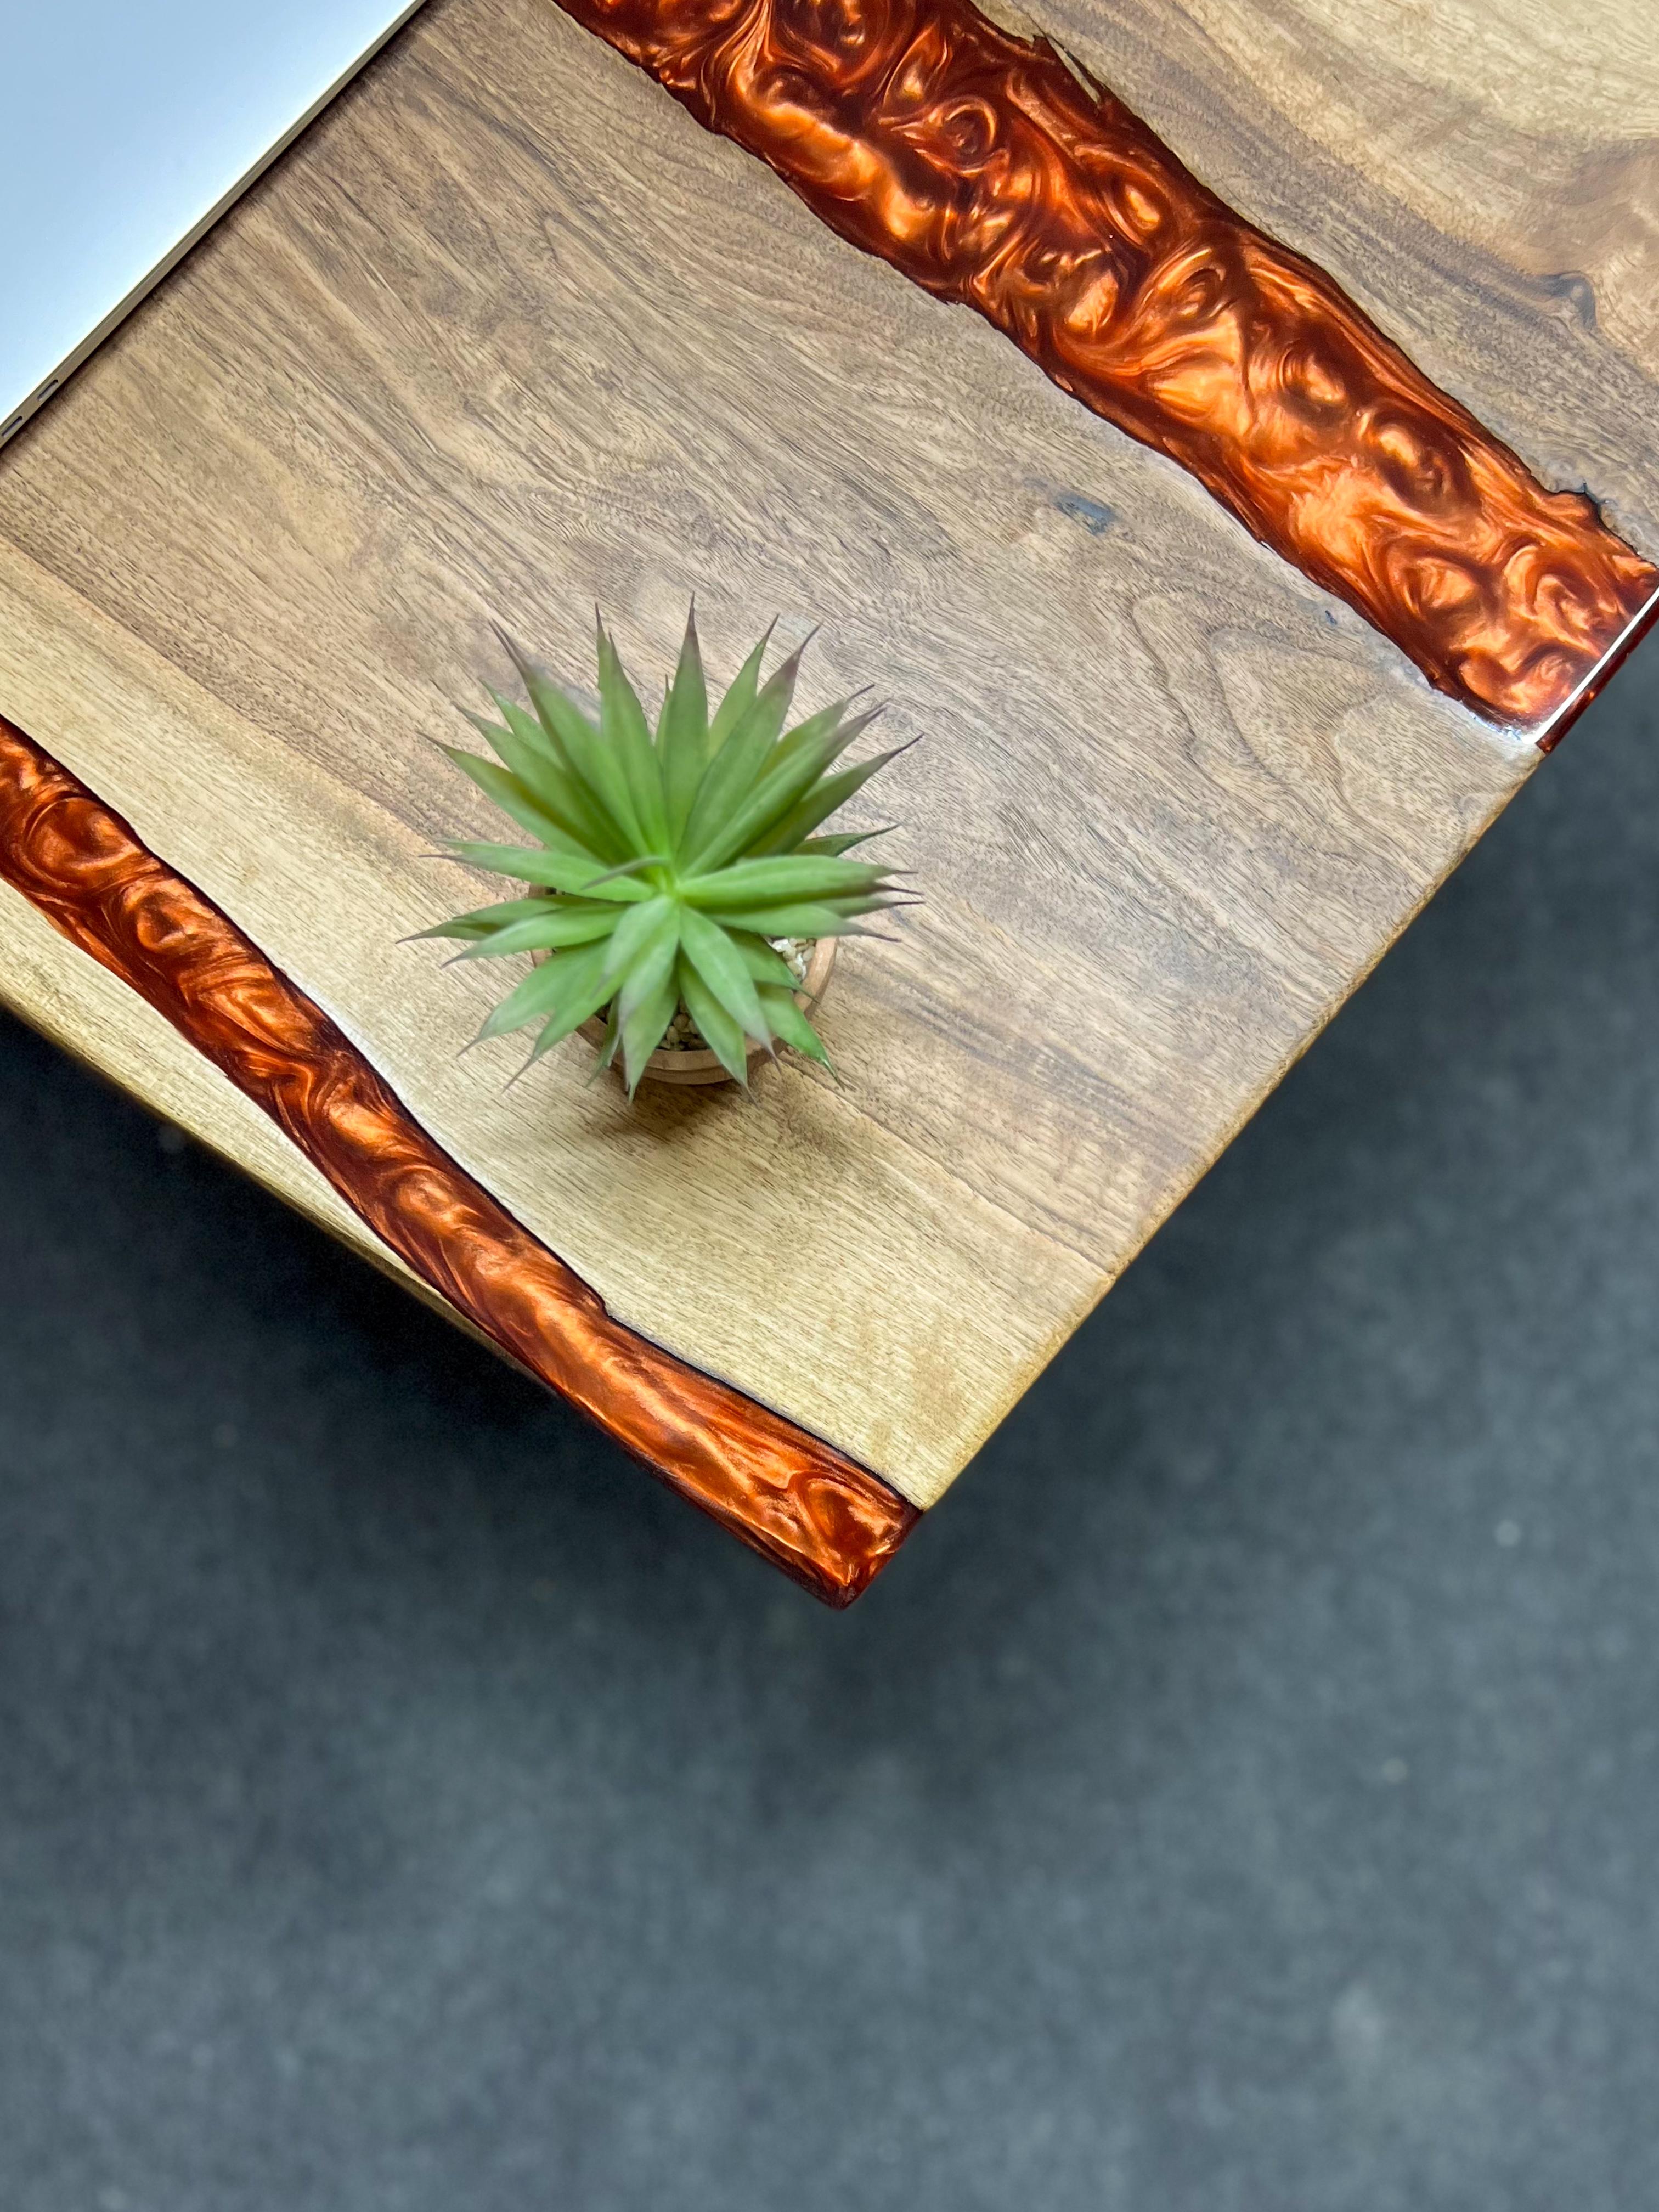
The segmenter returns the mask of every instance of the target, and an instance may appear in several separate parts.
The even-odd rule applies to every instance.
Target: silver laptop
[[[420,0],[0,0],[0,445],[15,433],[120,320],[420,3]]]

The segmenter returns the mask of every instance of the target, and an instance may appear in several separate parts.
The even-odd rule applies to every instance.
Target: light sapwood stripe
[[[526,1231],[432,1141],[350,1042],[222,914],[137,840],[130,827],[21,731],[0,718],[0,873],[70,940],[139,994],[265,1111],[381,1241],[475,1326],[592,1419],[679,1492],[830,1605],[843,1606],[859,1596],[916,1523],[916,1509],[844,1455],[617,1325],[590,1288]]]
[[[111,803],[334,1018],[449,1153],[597,1289],[621,1321],[822,1436],[924,1505],[938,1494],[1538,760],[1432,690],[1374,630],[1246,536],[1192,478],[1078,407],[995,332],[837,240],[752,156],[696,129],[651,81],[545,0],[436,1],[0,463],[0,707]],[[573,1042],[510,1090],[511,1043],[457,1058],[501,984],[397,939],[489,889],[422,859],[445,834],[489,834],[490,811],[433,754],[486,678],[510,680],[489,627],[495,616],[582,683],[595,597],[642,679],[670,665],[694,588],[712,669],[725,677],[775,611],[789,643],[818,623],[804,706],[873,683],[894,736],[925,738],[890,773],[896,852],[927,894],[891,944],[849,946],[823,1012],[840,1089],[798,1068],[767,1074],[758,1110],[726,1094],[623,1103]],[[32,983],[0,970],[0,991],[27,1010]],[[137,1055],[101,1063],[146,1089]]]

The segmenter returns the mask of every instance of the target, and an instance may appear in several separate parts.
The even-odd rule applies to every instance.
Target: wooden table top
[[[1659,55],[1637,0],[1449,0],[1430,17],[1402,0],[1054,0],[1042,20],[1066,61],[1006,10],[747,1],[726,15],[621,0],[435,0],[0,459],[0,714],[14,730],[0,832],[0,993],[15,1010],[512,1352],[823,1595],[855,1595],[1528,775],[1646,610],[1659,546]],[[466,879],[424,857],[447,834],[490,834],[489,811],[432,750],[507,670],[495,620],[583,683],[596,599],[638,676],[665,673],[694,590],[710,665],[723,678],[772,616],[786,644],[822,625],[807,664],[811,703],[870,684],[914,747],[883,778],[923,901],[887,942],[847,945],[822,1019],[840,1081],[796,1063],[738,1093],[643,1091],[632,1111],[574,1038],[517,1084],[514,1040],[461,1055],[500,981],[403,939],[453,910]],[[333,1054],[336,1134],[400,1149],[400,1181],[372,1200],[249,1042],[216,1044],[177,996],[188,939],[283,999],[286,1051]],[[69,822],[104,858],[95,894],[52,890]]]

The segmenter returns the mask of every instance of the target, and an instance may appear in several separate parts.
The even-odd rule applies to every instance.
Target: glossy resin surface
[[[615,1322],[597,1294],[441,1150],[342,1032],[210,902],[149,852],[127,825],[21,732],[0,720],[0,872],[71,939],[130,984],[271,1115],[383,1241],[501,1349],[584,1411],[676,1487],[828,1603],[849,1603],[879,1571],[918,1518],[915,1509],[841,1453]]]
[[[1328,276],[1239,218],[1112,94],[1095,87],[1050,44],[1001,29],[967,0],[562,0],[572,14],[649,71],[703,123],[764,159],[835,230],[941,298],[975,307],[1091,410],[1190,471],[1260,538],[1376,623],[1444,691],[1498,721],[1541,728],[1568,703],[1659,586],[1656,571],[1606,527],[1591,500],[1545,489],[1510,449],[1419,372]]]

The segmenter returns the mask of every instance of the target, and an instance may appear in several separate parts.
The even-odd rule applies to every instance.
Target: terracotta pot
[[[732,1080],[715,1054],[708,1048],[658,1049],[647,1060],[641,1079],[673,1085],[714,1085]],[[817,940],[811,947],[803,986],[795,994],[799,1005],[810,1015],[824,994],[834,965],[837,939],[830,937]],[[604,1019],[597,1015],[580,1027],[579,1033],[597,1047],[602,1046],[606,1029]],[[764,1055],[764,1048],[751,1045],[749,1054],[750,1066]],[[614,1064],[620,1077],[620,1055]]]

